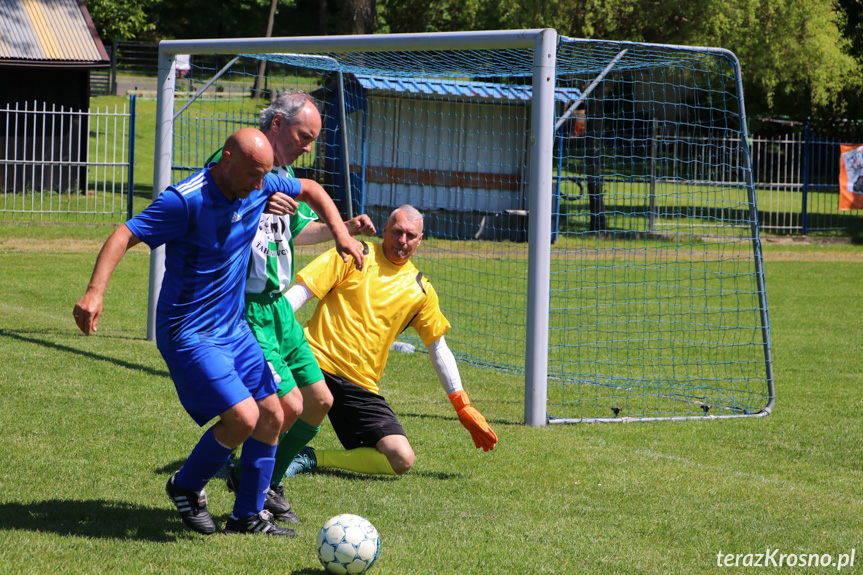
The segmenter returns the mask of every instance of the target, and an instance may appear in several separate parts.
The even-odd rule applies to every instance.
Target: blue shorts
[[[244,335],[240,339],[229,344],[202,342],[178,348],[160,350],[169,370],[182,405],[195,422],[202,426],[238,403],[250,397],[257,401],[277,392],[278,388],[260,346],[250,331],[244,330]]]

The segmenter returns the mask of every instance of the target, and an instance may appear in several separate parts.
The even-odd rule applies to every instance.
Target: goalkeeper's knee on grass
[[[397,475],[386,455],[371,447],[362,447],[350,450],[315,450],[318,467],[342,469],[364,474],[381,475]],[[402,473],[406,472],[409,466]]]

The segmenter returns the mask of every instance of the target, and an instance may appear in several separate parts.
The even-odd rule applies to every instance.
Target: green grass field
[[[742,567],[717,567],[717,554],[760,554],[776,549],[782,554],[855,554],[855,564],[841,573],[863,572],[863,417],[863,372],[857,352],[863,333],[856,307],[863,253],[859,246],[765,242],[767,288],[770,306],[777,399],[775,412],[767,418],[723,421],[566,425],[535,428],[523,426],[522,378],[464,366],[462,376],[474,402],[495,428],[501,441],[492,453],[477,452],[445,397],[424,354],[393,354],[381,386],[405,426],[418,455],[414,470],[400,479],[373,478],[343,473],[319,473],[290,479],[286,491],[303,520],[298,539],[283,541],[260,537],[200,536],[185,529],[164,493],[165,480],[180,466],[201,432],[182,410],[156,346],[144,338],[149,257],[146,249],[134,248],[115,272],[98,334],[85,339],[72,324],[71,307],[84,290],[98,250],[111,226],[0,223],[0,386],[4,400],[0,418],[0,573],[321,573],[313,548],[317,530],[329,516],[346,511],[370,518],[382,535],[382,553],[372,573],[530,573],[671,574],[746,572]],[[208,490],[216,521],[223,525],[233,498],[218,480]],[[837,567],[775,567],[768,572],[830,573]],[[327,423],[313,444],[333,448],[338,444]]]

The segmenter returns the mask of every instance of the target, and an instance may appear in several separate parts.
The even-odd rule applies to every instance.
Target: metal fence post
[[[655,205],[656,193],[656,170],[657,148],[658,126],[658,121],[655,117],[652,122],[651,145],[650,170],[649,199],[648,218],[649,226],[649,233],[655,233],[655,227],[656,209]]]
[[[136,93],[130,96],[130,121],[129,144],[128,175],[127,198],[127,221],[133,217],[134,181],[135,135],[136,113]]]
[[[112,46],[111,61],[110,85],[109,90],[111,95],[116,96],[117,94],[117,60],[118,46],[117,41],[114,41]]]
[[[810,160],[811,132],[810,127],[807,123],[804,127],[803,158],[803,181],[801,205],[801,219],[802,235],[807,235],[807,228],[808,192],[810,181]]]

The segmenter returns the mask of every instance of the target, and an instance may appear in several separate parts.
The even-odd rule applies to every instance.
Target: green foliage
[[[651,0],[376,0],[375,32],[402,33],[554,27],[562,35],[584,38],[719,47],[733,51],[741,61],[749,116],[781,114],[799,119],[814,115],[848,114],[853,117],[863,109],[863,99],[857,97],[863,75],[863,29],[860,4],[852,0],[670,0],[662,3]],[[190,0],[180,3],[163,0],[87,0],[87,5],[104,41],[134,39],[258,37],[264,35],[271,0]],[[331,0],[324,4],[309,0],[279,0],[273,31],[273,36],[288,36],[343,33],[341,15],[352,0]]]
[[[848,114],[853,117],[863,110],[863,101],[858,96],[863,68],[863,10],[855,0],[680,0],[657,2],[653,0],[377,0],[375,27],[377,33],[395,33],[536,28],[551,27],[570,37],[720,47],[733,51],[741,61],[749,115],[781,114],[799,119],[814,115]],[[180,3],[163,0],[86,0],[104,41],[132,39],[258,37],[264,35],[271,0],[189,0]],[[279,0],[273,36],[287,36],[344,33],[340,16],[353,0],[331,0],[323,5],[312,0]]]
[[[497,4],[479,0],[378,0],[378,30],[385,26],[387,31],[395,33],[414,32],[432,32],[488,29],[496,19],[496,10],[489,13],[489,9]]]
[[[849,53],[850,42],[839,32],[839,17],[830,2],[816,0],[804,2],[761,2],[758,10],[737,11],[738,17],[729,22],[719,33],[718,37],[726,42],[722,45],[734,51],[741,61],[744,77],[749,93],[761,99],[758,104],[766,106],[765,112],[774,110],[774,100],[777,95],[808,94],[810,107],[806,110],[804,101],[796,111],[798,117],[839,108],[842,90],[853,90],[860,85],[860,66]],[[753,114],[761,111],[754,107]]]
[[[782,112],[806,116],[818,111],[831,110],[839,107],[842,90],[852,90],[859,86],[860,66],[850,54],[850,43],[840,30],[842,15],[830,0],[676,0],[664,2],[641,0],[594,1],[544,0],[502,0],[501,7],[503,27],[529,28],[552,27],[567,36],[656,43],[719,47],[731,50],[740,60],[751,114],[775,112],[776,94],[787,96],[796,93],[796,109]]]
[[[152,9],[159,0],[85,0],[85,4],[91,16],[103,42],[108,43],[115,41],[153,39],[156,28],[156,24],[152,17]]]
[[[167,38],[220,38],[243,37],[261,37],[265,35],[271,2],[267,0],[188,0],[181,2],[158,0],[152,9],[157,20],[160,37]],[[295,7],[295,0],[278,0],[272,36],[286,35],[284,23],[292,18],[284,12]],[[314,34],[316,29],[307,30],[307,33]]]
[[[167,38],[261,37],[265,35],[271,0],[188,0],[181,2],[162,0],[86,0],[86,4],[103,41],[107,43],[116,40],[156,40]],[[295,35],[288,33],[303,28],[293,28],[291,16],[279,18],[279,10],[290,10],[296,8],[296,0],[278,0],[273,35]],[[304,24],[306,34],[314,34],[317,30],[309,30],[307,20]]]
[[[719,47],[733,51],[741,62],[750,115],[775,113],[803,117],[819,113],[837,113],[843,111],[843,94],[855,91],[860,85],[861,65],[853,55],[851,41],[863,46],[858,10],[846,9],[855,16],[852,28],[845,27],[845,13],[830,0],[674,0],[664,2],[640,0],[381,0],[380,20],[388,32],[420,32],[464,30],[554,28],[562,35],[581,38]]]
[[[850,53],[859,65],[863,65],[863,2],[859,0],[838,0],[837,5],[842,16],[841,27],[842,36],[851,43]],[[863,96],[859,90],[848,90],[843,92],[842,96],[847,105],[847,110],[852,113],[845,117],[858,118],[863,117]]]

